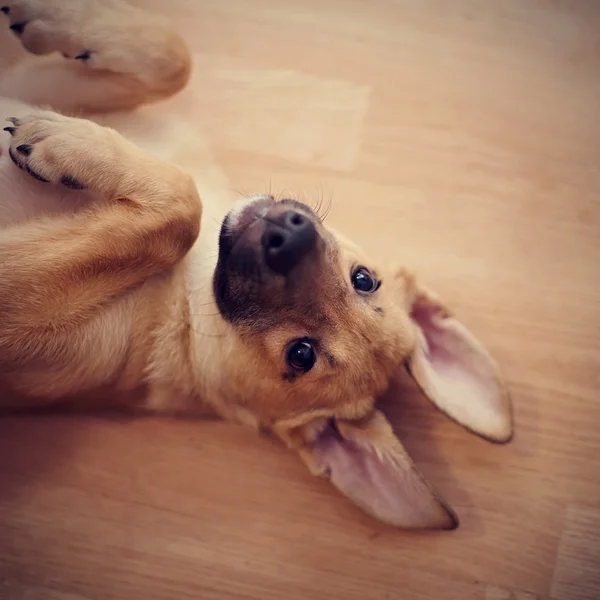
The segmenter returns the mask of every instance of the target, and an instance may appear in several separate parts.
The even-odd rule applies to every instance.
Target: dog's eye
[[[287,352],[287,361],[290,366],[297,371],[308,372],[313,366],[316,360],[316,354],[313,346],[309,340],[305,339],[300,339],[292,343]]]
[[[353,287],[358,291],[364,293],[372,293],[378,289],[379,283],[377,279],[364,267],[358,267],[352,272],[351,280]]]

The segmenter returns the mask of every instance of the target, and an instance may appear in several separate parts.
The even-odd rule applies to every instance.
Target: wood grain
[[[404,386],[386,401],[400,435],[417,463],[458,512],[462,527],[451,534],[408,533],[383,527],[361,514],[275,442],[223,423],[46,416],[0,419],[0,600],[34,600],[286,598],[513,600],[592,600],[600,597],[600,399],[600,198],[600,2],[543,2],[539,0],[372,1],[346,0],[172,0],[168,3],[137,0],[169,16],[186,35],[194,51],[196,67],[190,90],[154,110],[179,110],[208,142],[233,191],[271,190],[331,204],[329,223],[362,243],[374,256],[414,266],[488,346],[502,366],[514,399],[516,434],[512,445],[492,446],[468,434],[433,410],[413,387]]]

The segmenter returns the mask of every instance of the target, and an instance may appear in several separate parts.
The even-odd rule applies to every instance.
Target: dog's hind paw
[[[82,36],[86,8],[91,6],[88,0],[80,0],[76,3],[62,0],[0,0],[0,9],[8,19],[10,29],[20,40],[25,49],[34,54],[42,55],[57,51],[67,58],[79,59],[83,62],[88,61],[92,55],[91,49],[87,47]]]
[[[123,73],[135,76],[141,81],[154,87],[179,89],[186,83],[190,69],[190,61],[185,43],[173,30],[158,17],[120,0],[101,2],[97,0],[0,0],[0,10],[6,15],[10,29],[20,40],[24,48],[33,54],[44,55],[57,52],[69,59],[73,59],[90,69]]]

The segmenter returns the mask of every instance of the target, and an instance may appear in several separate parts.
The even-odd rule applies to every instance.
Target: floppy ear
[[[491,441],[502,443],[508,442],[512,436],[512,415],[510,399],[494,361],[477,339],[457,320],[453,318],[435,295],[427,290],[414,286],[414,280],[410,302],[410,315],[417,328],[417,343],[407,365],[409,371],[423,391],[436,406],[450,417],[471,431]]]
[[[418,471],[395,435],[388,421],[380,411],[376,411],[369,417],[361,421],[345,421],[329,419],[322,419],[303,429],[301,448],[292,442],[313,473],[328,478],[347,497],[366,512],[383,522],[396,526],[411,529],[455,529],[458,525],[458,520],[454,513],[432,489]]]

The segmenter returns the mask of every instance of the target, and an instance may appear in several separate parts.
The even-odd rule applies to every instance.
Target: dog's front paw
[[[87,62],[92,54],[92,50],[86,47],[82,37],[82,29],[86,19],[94,14],[93,8],[88,0],[78,0],[74,2],[67,0],[0,0],[0,10],[7,16],[10,30],[20,38],[22,45],[30,52],[36,54],[46,54],[57,51],[62,53],[66,58],[72,58]]]
[[[73,119],[50,112],[41,111],[35,114],[19,119],[11,117],[7,119],[11,124],[3,129],[12,135],[9,154],[13,162],[32,177],[40,182],[60,184],[73,189],[83,189],[88,186],[82,177],[85,167],[81,169],[83,161],[82,156],[88,149],[85,144],[93,139],[99,127],[92,123],[81,119]]]

